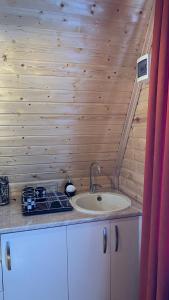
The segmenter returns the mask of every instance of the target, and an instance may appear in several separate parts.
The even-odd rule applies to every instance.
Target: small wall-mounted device
[[[137,82],[139,82],[144,80],[149,79],[149,67],[150,65],[149,54],[147,54],[141,57],[137,60]]]

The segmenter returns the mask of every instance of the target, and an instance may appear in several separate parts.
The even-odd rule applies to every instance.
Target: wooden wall
[[[134,198],[140,202],[142,202],[143,196],[144,171],[145,150],[146,136],[146,126],[147,114],[148,100],[149,84],[145,83],[142,88],[138,104],[130,133],[129,139],[122,166],[119,181],[119,189],[128,195]]]
[[[94,1],[88,0],[54,0],[0,0],[0,171],[1,175],[8,175],[14,191],[18,191],[23,185],[41,181],[45,182],[58,180],[59,184],[63,184],[68,173],[72,176],[79,189],[86,189],[88,185],[89,166],[92,161],[99,160],[103,173],[102,184],[109,185],[113,173],[119,142],[129,103],[135,77],[135,70],[136,60],[140,53],[146,32],[153,0],[98,0]],[[135,134],[141,134],[136,125]]]

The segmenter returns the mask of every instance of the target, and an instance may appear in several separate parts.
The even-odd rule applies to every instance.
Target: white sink
[[[129,208],[131,205],[131,200],[127,197],[123,195],[117,193],[113,193],[105,192],[103,193],[83,193],[76,196],[70,199],[70,201],[73,207],[77,210],[84,213],[93,214],[101,214],[115,212],[123,210]]]

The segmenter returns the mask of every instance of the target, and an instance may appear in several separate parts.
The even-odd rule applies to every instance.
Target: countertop
[[[21,206],[20,201],[15,200],[11,200],[10,204],[5,206],[0,206],[0,234],[15,232],[20,231],[25,231],[29,230],[46,228],[58,226],[63,226],[73,224],[89,222],[97,221],[110,220],[114,219],[138,216],[142,214],[142,206],[137,202],[131,199],[132,201],[132,206],[129,208],[122,211],[112,213],[108,214],[97,215],[87,214],[81,213],[75,210],[67,212],[41,215],[33,216],[23,216],[21,212]]]

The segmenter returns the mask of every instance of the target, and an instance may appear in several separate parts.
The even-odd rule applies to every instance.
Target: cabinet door
[[[69,293],[69,300],[110,300],[110,226],[109,222],[97,222],[95,223],[89,223],[78,225],[73,225],[68,227],[67,237],[68,243],[68,271]]]
[[[2,290],[2,269],[1,260],[0,263],[0,293]],[[0,250],[0,257],[1,255],[1,248]]]
[[[67,262],[66,239],[66,227],[58,227],[49,229],[28,231],[2,235],[2,263],[3,271],[4,293],[4,300],[39,300],[68,300],[67,283]],[[11,270],[9,269],[11,264]]]
[[[137,217],[135,218],[121,219],[112,221],[111,226],[111,300],[138,300],[138,286],[139,264],[140,232],[141,225],[140,227],[141,218]]]

